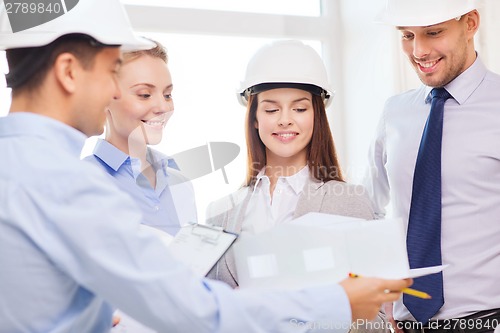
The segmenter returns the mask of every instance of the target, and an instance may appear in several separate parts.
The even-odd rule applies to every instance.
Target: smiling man
[[[408,223],[407,246],[411,268],[448,264],[444,272],[415,280],[415,288],[432,294],[432,301],[406,297],[394,305],[394,316],[398,322],[397,327],[408,332],[421,331],[421,327],[429,327],[440,332],[484,332],[493,331],[500,318],[500,285],[496,283],[500,264],[500,223],[500,152],[497,145],[500,140],[500,76],[489,71],[482,62],[474,47],[474,37],[479,28],[480,16],[473,0],[388,0],[386,8],[380,18],[384,23],[392,25],[400,32],[402,49],[423,84],[420,88],[392,97],[387,101],[370,154],[369,176],[365,184],[374,202],[376,214],[380,217],[385,216],[385,208],[391,200],[395,214]]]

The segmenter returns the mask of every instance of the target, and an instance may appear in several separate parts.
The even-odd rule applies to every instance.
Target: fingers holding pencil
[[[397,300],[401,298],[401,294],[413,283],[413,279],[393,280],[388,280],[382,279],[379,288],[384,287],[383,292],[387,297],[387,302],[392,302]]]
[[[376,278],[363,277],[361,278],[348,278],[342,281],[340,284],[344,289],[349,299],[351,306],[353,320],[362,319],[373,319],[377,314],[380,308],[383,303],[395,301],[401,297],[401,290],[410,286],[412,283],[412,279],[391,280]]]

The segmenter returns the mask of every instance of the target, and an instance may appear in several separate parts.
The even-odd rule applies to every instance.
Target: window
[[[217,10],[242,12],[285,15],[312,16],[320,16],[320,1],[316,0],[275,0],[271,1],[267,0],[238,1],[232,0],[212,0],[208,1],[204,0],[121,0],[125,4],[182,8]]]
[[[5,76],[3,74],[8,73],[8,69],[7,62],[5,55],[5,51],[0,51],[0,71],[2,74],[0,80],[0,117],[7,115],[10,105],[11,98],[10,93],[10,89],[6,88]]]

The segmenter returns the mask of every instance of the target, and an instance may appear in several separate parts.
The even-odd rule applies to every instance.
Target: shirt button
[[[154,210],[157,211],[161,210],[160,209],[160,207],[158,206],[154,206]]]
[[[277,190],[277,193],[280,194],[281,194],[282,190]]]

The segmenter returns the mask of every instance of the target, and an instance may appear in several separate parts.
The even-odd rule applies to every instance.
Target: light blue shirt
[[[437,314],[436,319],[458,318],[482,310],[500,308],[500,286],[498,279],[500,262],[500,76],[487,70],[478,57],[473,65],[444,87],[453,97],[446,101],[444,109],[442,152],[442,218],[441,247],[443,264],[450,265],[443,271],[445,304]],[[432,87],[422,86],[418,89],[392,97],[387,101],[370,154],[370,175],[365,185],[374,202],[376,213],[382,217],[385,213],[385,208],[391,201],[394,214],[407,222],[409,214],[415,163],[423,129],[430,110],[430,101],[428,96]],[[398,302],[394,313],[398,320],[414,319],[402,303]]]
[[[117,187],[100,168],[80,161],[79,156],[85,137],[82,133],[53,119],[29,113],[15,113],[0,119],[0,227],[0,333],[64,333],[96,333],[109,332],[113,305],[148,326],[160,332],[300,332],[320,330],[346,332],[351,316],[349,302],[343,289],[337,285],[325,286],[294,292],[270,292],[265,294],[243,291],[235,292],[225,284],[195,277],[187,267],[172,258],[160,240],[150,231],[140,229],[141,213],[131,198]]]
[[[129,156],[105,140],[99,139],[92,155],[85,158],[85,160],[101,167],[112,176],[118,186],[125,192],[129,194],[140,208],[143,214],[143,223],[173,235],[177,233],[182,225],[197,222],[195,196],[192,185],[179,171],[173,159],[152,149],[148,148],[147,160],[156,170],[156,188],[153,188],[145,176],[141,172],[140,160]]]

